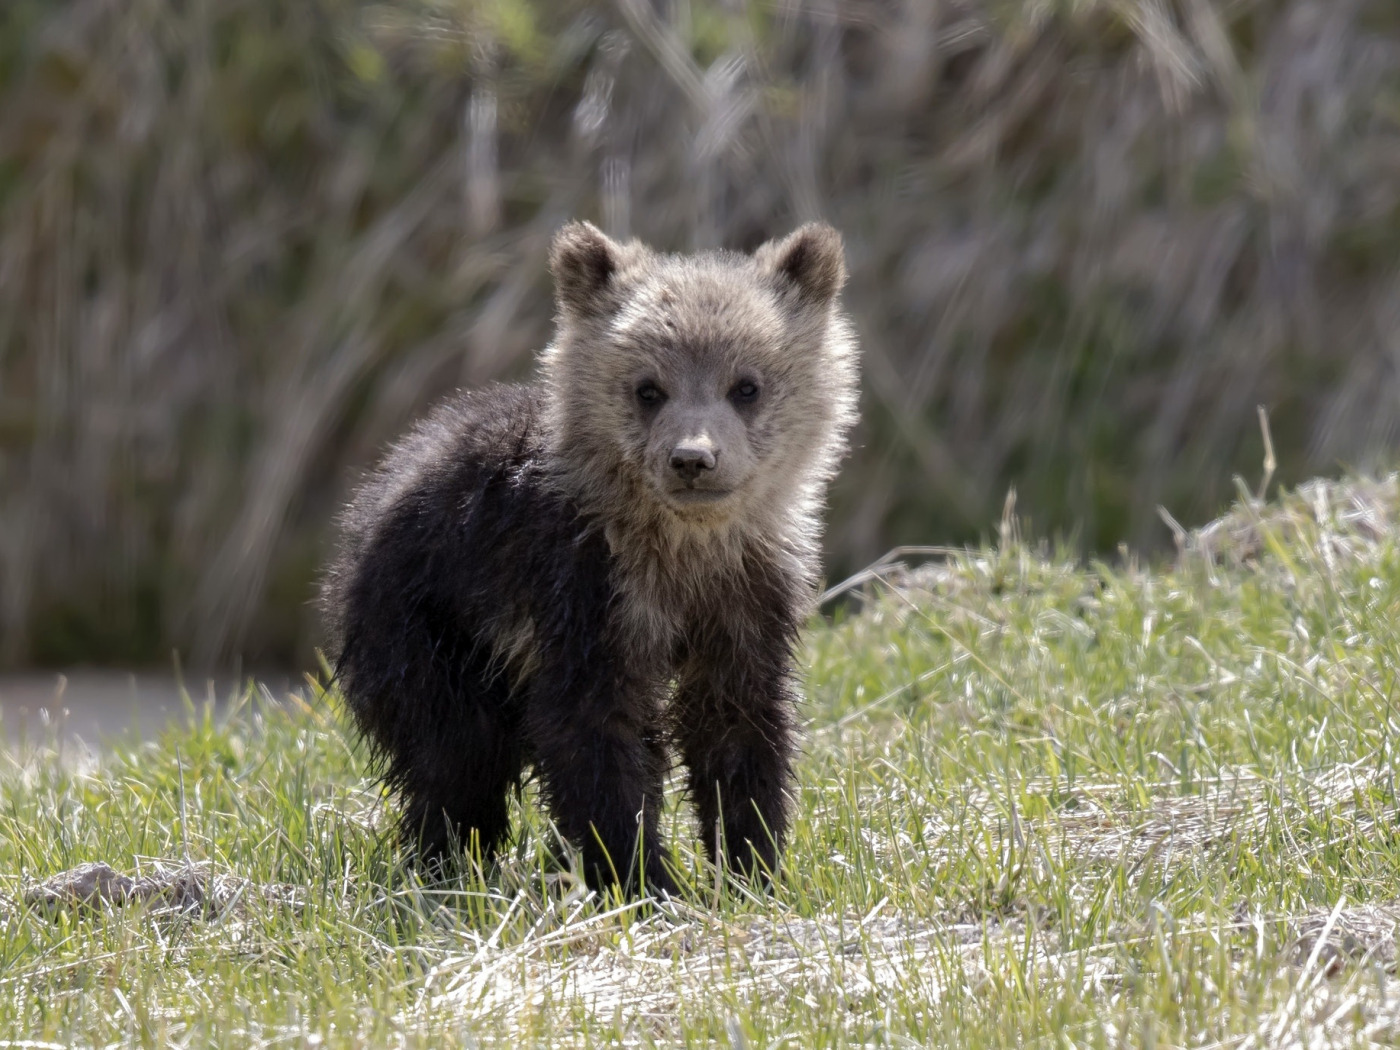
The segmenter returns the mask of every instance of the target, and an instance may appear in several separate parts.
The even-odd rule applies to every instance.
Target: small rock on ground
[[[159,910],[199,914],[206,918],[216,917],[231,909],[242,909],[252,900],[299,906],[304,902],[297,887],[284,884],[260,884],[231,874],[214,872],[208,863],[156,862],[148,874],[131,877],[118,872],[104,862],[91,862],[56,874],[26,889],[22,897],[26,904],[50,911],[62,908],[98,908],[140,903]]]

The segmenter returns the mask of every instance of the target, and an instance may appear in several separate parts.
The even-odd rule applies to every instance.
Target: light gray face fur
[[[655,253],[638,243],[617,244],[587,223],[572,223],[558,233],[551,253],[559,314],[557,337],[541,360],[549,394],[548,435],[566,480],[590,508],[610,518],[648,518],[664,528],[712,530],[727,523],[811,532],[823,489],[844,447],[844,435],[855,415],[856,355],[854,340],[836,302],[845,274],[840,236],[825,225],[812,224],[747,256],[725,252],[676,257]]]

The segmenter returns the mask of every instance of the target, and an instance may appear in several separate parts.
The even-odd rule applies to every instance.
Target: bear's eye
[[[636,396],[638,401],[647,406],[657,406],[666,398],[665,394],[655,382],[649,380],[642,383],[636,388]]]
[[[742,380],[730,390],[730,398],[737,403],[744,404],[750,404],[756,401],[759,395],[759,386],[751,380]]]

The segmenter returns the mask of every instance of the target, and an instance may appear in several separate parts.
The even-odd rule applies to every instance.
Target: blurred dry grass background
[[[308,599],[330,519],[356,468],[447,387],[524,375],[549,332],[548,236],[563,219],[580,215],[667,248],[747,246],[820,215],[847,233],[852,275],[848,301],[868,350],[861,444],[837,489],[828,549],[836,574],[899,542],[955,542],[989,529],[1011,484],[1037,530],[1071,532],[1085,549],[1164,542],[1158,503],[1186,522],[1206,520],[1228,499],[1231,474],[1261,461],[1254,404],[1269,405],[1285,480],[1385,457],[1395,447],[1400,354],[1400,6],[1392,0],[430,0],[378,5],[351,0],[8,0],[0,6],[0,662],[161,661],[176,647],[198,662],[304,660],[316,636]]]

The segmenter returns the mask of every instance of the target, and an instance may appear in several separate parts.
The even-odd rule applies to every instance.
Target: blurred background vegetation
[[[0,5],[0,665],[167,661],[175,648],[197,665],[302,662],[318,637],[309,602],[331,519],[358,469],[434,398],[454,386],[526,376],[551,327],[546,247],[556,225],[575,215],[666,248],[748,247],[819,215],[845,231],[852,275],[847,298],[867,350],[862,432],[835,495],[827,550],[834,577],[903,542],[958,542],[990,532],[1011,485],[1037,533],[1061,532],[1089,551],[1169,542],[1157,505],[1189,524],[1212,516],[1230,496],[1233,472],[1257,475],[1262,454],[1255,404],[1268,405],[1285,480],[1388,460],[1396,444],[1400,353],[1400,5],[1390,0],[553,0],[5,0]]]

